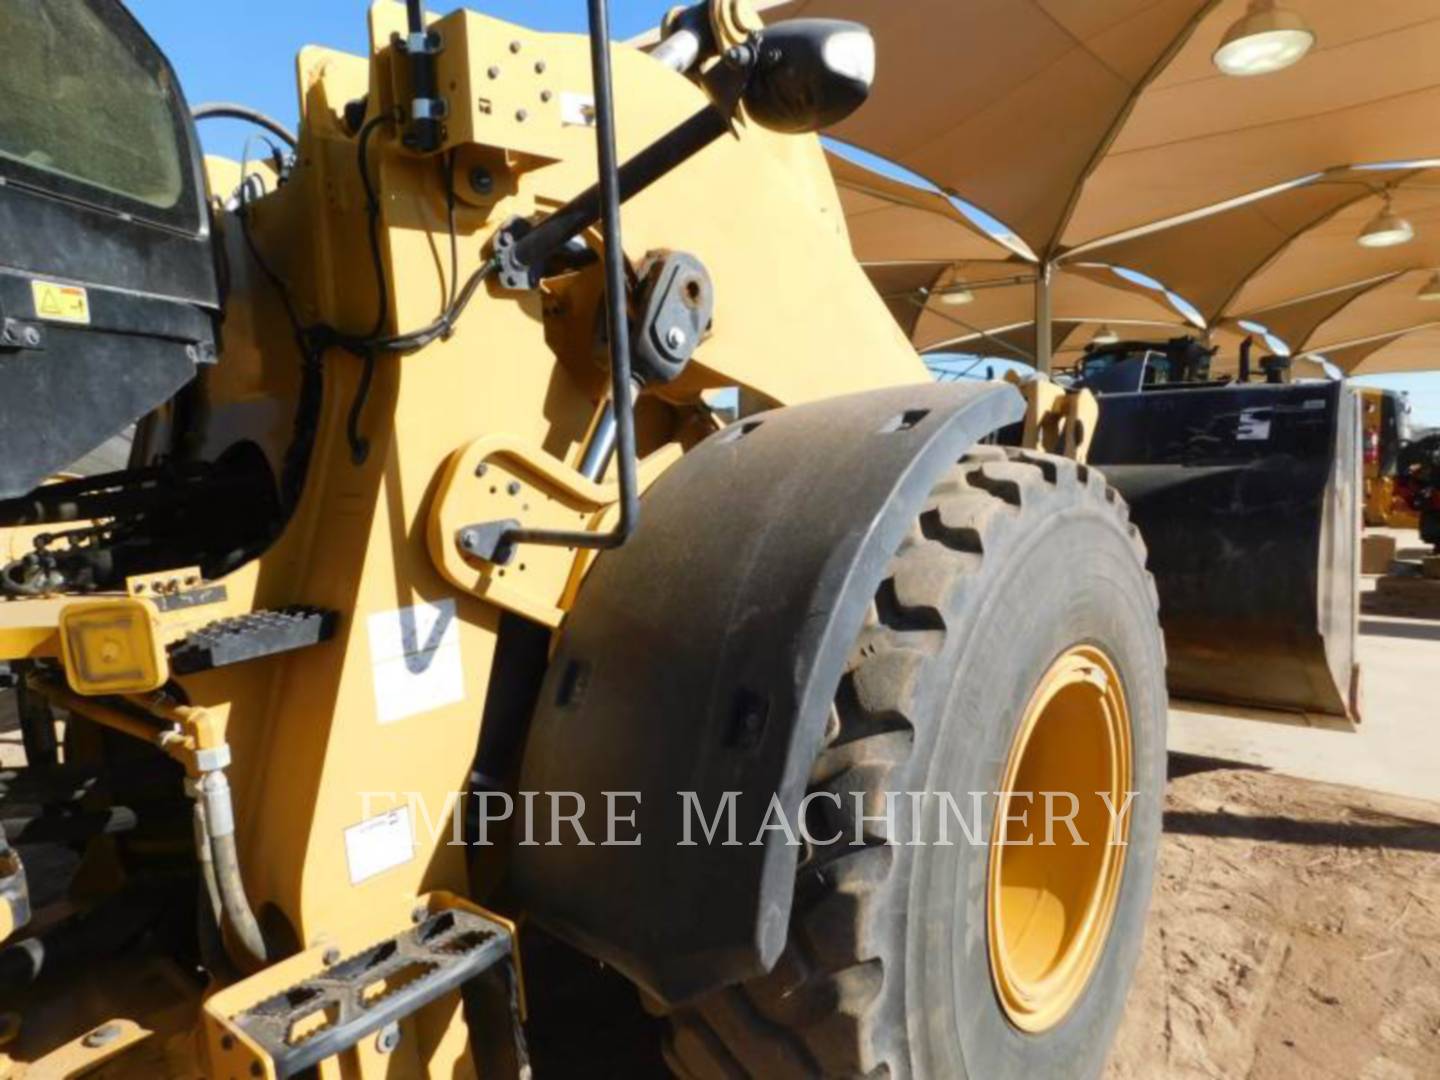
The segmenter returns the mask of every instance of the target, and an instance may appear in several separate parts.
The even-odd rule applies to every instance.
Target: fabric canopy
[[[1393,210],[1411,223],[1416,235],[1410,243],[1384,248],[1366,248],[1355,242],[1368,221],[1383,207],[1381,199],[1372,195],[1345,208],[1296,239],[1244,287],[1230,308],[1233,313],[1266,321],[1260,313],[1329,291],[1382,282],[1398,272],[1440,267],[1440,175],[1430,169],[1402,185],[1392,194]],[[1305,345],[1309,337],[1284,335],[1295,346]],[[1436,142],[1440,145],[1440,115],[1436,118]]]
[[[1063,238],[1069,247],[1335,167],[1440,157],[1436,126],[1440,106],[1440,6],[1432,0],[1285,0],[1284,7],[1301,14],[1317,35],[1317,46],[1304,60],[1289,69],[1262,77],[1233,78],[1222,75],[1210,60],[1226,29],[1245,13],[1245,0],[1223,0],[1208,13],[1198,28],[1137,101],[1126,123],[1088,180]],[[1090,5],[1108,9],[1107,0]]]
[[[1033,323],[1035,266],[975,233],[959,210],[944,196],[878,174],[832,154],[831,163],[846,211],[853,251],[901,326],[920,351],[945,347],[969,348],[977,341],[987,341],[1012,359],[1034,359],[1034,327],[1016,337],[990,333],[1018,328]],[[1057,347],[1076,324],[1091,322],[1135,322],[1176,328],[1184,321],[1160,293],[1130,284],[1102,264],[1077,264],[1064,266],[1053,275],[1052,298]],[[977,250],[982,257],[966,257]]]
[[[1322,356],[1348,375],[1357,375],[1431,371],[1440,368],[1440,321],[1349,343],[1337,344],[1325,349],[1315,350],[1312,355]]]
[[[1083,179],[1124,120],[1140,88],[1188,36],[1211,0],[795,0],[765,12],[766,20],[811,16],[855,19],[869,26],[877,39],[877,79],[870,103],[830,132],[837,138],[888,158],[954,192],[1004,222],[1040,256],[1055,249]]]
[[[940,192],[920,189],[911,184],[881,175],[832,153],[827,157],[838,189],[852,243],[857,252],[884,249],[907,261],[1005,259],[1010,253],[979,230]]]
[[[1428,271],[1402,273],[1363,294],[1318,327],[1303,344],[1307,351],[1322,352],[1338,343],[1362,341],[1440,321],[1440,302],[1419,300],[1418,292],[1431,275]]]
[[[1061,319],[1052,323],[1052,349],[1056,368],[1072,368],[1078,363],[1086,348],[1103,329],[1113,332],[1122,340],[1164,341],[1171,338],[1195,334],[1194,329],[1178,321],[1116,320],[1099,321]],[[976,334],[950,342],[936,352],[956,352],[992,358],[1024,362],[1026,357],[1033,356],[1037,346],[1035,325],[1032,321],[1015,326],[998,328],[985,335]]]
[[[932,297],[909,328],[913,343],[922,351],[973,344],[979,333],[1028,326],[1028,346],[1019,346],[1024,358],[1033,359],[1035,351],[1033,283],[1032,279],[996,287],[984,287],[983,273],[997,269],[994,264],[971,264],[951,268],[950,276],[938,283],[941,289],[963,282],[970,288],[973,301],[957,308]],[[1142,323],[1154,326],[1180,327],[1185,321],[1159,294],[1122,287],[1121,281],[1105,268],[1077,268],[1056,273],[1052,285],[1052,304],[1056,347],[1067,339],[1061,326],[1082,323]]]
[[[1226,325],[1238,325],[1242,320],[1262,325],[1270,332],[1295,347],[1303,346],[1321,325],[1369,291],[1394,279],[1400,271],[1349,284],[1233,318]]]
[[[1195,306],[1208,323],[1229,312],[1249,280],[1282,254],[1289,244],[1349,206],[1362,206],[1367,219],[1375,214],[1381,202],[1376,193],[1386,184],[1415,180],[1416,170],[1372,170],[1336,169],[1317,181],[1166,228],[1115,242],[1086,248],[1083,255],[1136,269],[1160,281]],[[1354,241],[1364,222],[1349,232],[1350,247],[1357,252],[1367,251]],[[1343,276],[1351,272],[1336,264],[1334,270]],[[1352,253],[1342,249],[1339,261],[1344,262]]]
[[[766,11],[767,20],[809,15],[853,18],[870,26],[878,42],[877,82],[871,101],[830,134],[899,163],[996,216],[1044,257],[1344,165],[1436,158],[1435,120],[1440,107],[1440,7],[1431,0],[1286,0],[1315,30],[1319,44],[1300,64],[1256,79],[1219,74],[1210,59],[1228,27],[1246,12],[1244,0],[793,0]]]
[[[1314,30],[1318,44],[1299,64],[1253,79],[1225,77],[1211,59],[1227,29],[1246,12],[1244,0],[791,0],[766,10],[766,20],[800,16],[851,17],[872,27],[878,47],[877,84],[870,102],[830,134],[926,177],[944,190],[996,216],[1042,259],[1101,261],[1140,270],[1191,302],[1210,324],[1265,314],[1291,345],[1299,345],[1339,312],[1361,303],[1373,283],[1391,273],[1440,266],[1440,63],[1440,5],[1433,0],[1285,0]],[[1416,242],[1391,249],[1361,249],[1354,238],[1381,207],[1380,186],[1399,183],[1395,208],[1416,226]],[[917,243],[912,259],[937,253]]]

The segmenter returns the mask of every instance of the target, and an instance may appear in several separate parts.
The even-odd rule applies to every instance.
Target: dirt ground
[[[1165,833],[1144,953],[1106,1080],[1293,1080],[1432,1080],[1440,1075],[1440,805],[1296,779],[1210,760],[1172,755]]]

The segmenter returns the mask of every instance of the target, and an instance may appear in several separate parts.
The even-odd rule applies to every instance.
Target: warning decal
[[[32,290],[36,317],[45,320],[89,325],[90,315],[87,290],[82,287],[37,280],[32,280]]]

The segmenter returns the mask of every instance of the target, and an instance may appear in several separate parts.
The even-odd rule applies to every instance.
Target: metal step
[[[524,1056],[516,1003],[518,993],[510,929],[499,922],[465,910],[451,909],[431,914],[414,927],[337,963],[236,1015],[230,1022],[270,1056],[277,1078],[289,1077],[353,1046],[371,1034],[398,1036],[397,1022],[445,994],[499,966],[505,974],[513,1022],[511,1035],[521,1060]]]
[[[170,669],[177,674],[189,674],[307,647],[328,640],[333,636],[338,618],[336,611],[298,605],[276,610],[257,611],[207,624],[169,647]]]

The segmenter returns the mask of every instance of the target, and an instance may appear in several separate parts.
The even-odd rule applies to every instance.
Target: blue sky
[[[294,58],[303,45],[318,44],[361,54],[366,50],[368,0],[239,0],[233,3],[197,3],[193,0],[128,0],[130,9],[173,62],[191,105],[225,99],[258,108],[293,127],[298,119]],[[545,31],[582,31],[586,24],[584,0],[472,0],[468,3],[430,3],[429,10],[444,13],[466,5],[487,14]],[[612,32],[619,38],[628,38],[652,28],[677,0],[611,0]],[[207,122],[203,132],[209,149],[238,156],[249,128],[220,121]]]
[[[193,0],[130,0],[130,8],[172,60],[191,103],[226,100],[257,108],[294,127],[298,117],[293,58],[303,45],[320,44],[359,53],[365,50],[368,2],[361,0],[249,0],[227,4],[198,4]],[[491,15],[548,31],[582,31],[586,23],[583,0],[471,0],[470,5]],[[1440,373],[1363,380],[1409,391],[1417,422],[1440,426]],[[676,0],[611,0],[612,33],[626,39],[653,27]],[[201,130],[208,149],[238,157],[253,128],[225,121],[208,121]],[[1002,226],[967,206],[985,227],[998,231]],[[901,172],[868,155],[855,155],[871,166]],[[460,4],[431,4],[431,10],[448,11]]]

